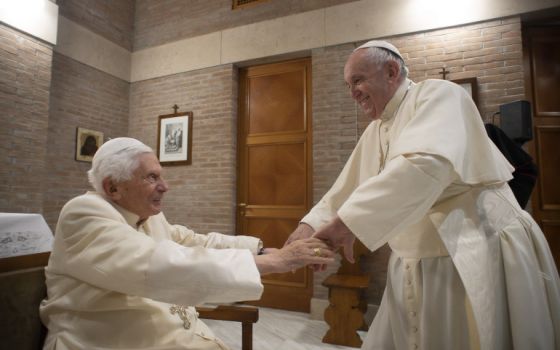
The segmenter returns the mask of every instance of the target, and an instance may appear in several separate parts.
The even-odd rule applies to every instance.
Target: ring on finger
[[[321,251],[321,249],[319,248],[314,248],[313,251],[315,256],[319,257],[322,256]]]

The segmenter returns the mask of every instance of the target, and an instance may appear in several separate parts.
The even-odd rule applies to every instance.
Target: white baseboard
[[[325,309],[329,306],[329,301],[325,299],[313,298],[312,297],[310,305],[310,319],[324,321],[324,313]],[[364,317],[367,324],[371,324],[379,307],[378,305],[368,304],[368,308]]]
[[[324,320],[324,312],[326,308],[327,308],[329,304],[328,300],[315,298],[311,298],[310,309],[310,318],[314,320]]]

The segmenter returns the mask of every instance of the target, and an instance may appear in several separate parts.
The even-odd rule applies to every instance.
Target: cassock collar
[[[393,118],[400,105],[406,94],[410,86],[414,84],[409,78],[405,78],[401,84],[387,104],[380,118],[383,121],[387,121]]]
[[[144,220],[140,221],[140,217],[136,214],[135,214],[120,206],[113,202],[111,202],[112,204],[119,212],[124,218],[129,225],[135,229],[138,229],[139,226],[147,220]]]
[[[137,228],[147,220],[144,220],[140,221],[140,217],[137,215],[116,204],[105,196],[95,191],[87,191],[87,194],[90,194],[99,196],[106,200],[109,203],[121,214],[127,223],[128,224],[135,229],[139,229]]]

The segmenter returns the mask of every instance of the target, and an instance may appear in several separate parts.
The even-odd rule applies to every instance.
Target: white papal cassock
[[[183,226],[169,224],[162,213],[151,217],[137,227],[138,216],[106,200],[98,194],[89,192],[68,202],[62,210],[56,230],[54,246],[46,271],[47,297],[40,306],[41,319],[49,330],[44,349],[158,349],[227,349],[199,319],[192,305],[260,299],[263,287],[252,255],[257,253],[259,240],[253,237],[224,235],[217,233],[197,234]]]
[[[430,80],[417,84],[406,79],[389,102],[381,117],[368,126],[334,185],[302,221],[317,229],[337,215],[372,252],[387,242],[392,250],[388,268],[387,284],[379,310],[364,342],[363,349],[425,349],[429,350],[466,349],[503,350],[518,349],[560,349],[560,284],[557,270],[542,232],[530,216],[519,207],[507,183],[511,176],[512,168],[486,135],[481,118],[470,96],[459,86],[446,81]]]

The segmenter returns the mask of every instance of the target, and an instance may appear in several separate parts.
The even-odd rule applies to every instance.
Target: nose
[[[163,192],[167,192],[169,190],[169,186],[167,182],[162,178],[160,178],[160,182],[159,180],[157,187],[158,191]]]

